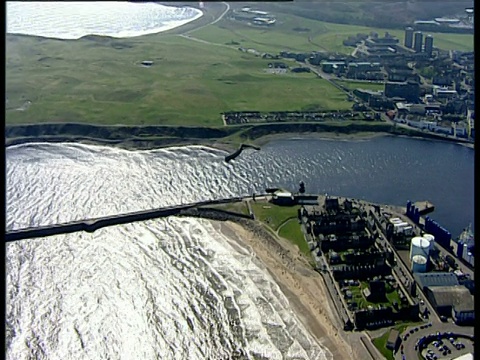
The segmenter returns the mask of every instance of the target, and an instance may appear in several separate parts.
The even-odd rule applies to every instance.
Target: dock
[[[417,207],[419,210],[419,215],[422,216],[430,213],[434,211],[435,207],[434,206],[431,202],[427,201],[419,201],[414,203],[415,207]]]

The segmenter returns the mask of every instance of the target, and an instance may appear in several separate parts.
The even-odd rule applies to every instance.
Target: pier
[[[233,202],[244,201],[245,197],[234,197],[223,199],[206,201],[160,208],[110,216],[81,220],[62,224],[42,226],[8,231],[5,234],[5,242],[11,242],[26,239],[42,237],[76,232],[81,231],[92,232],[104,227],[148,220],[158,218],[166,217],[174,215],[178,215],[187,210],[204,206],[215,205]],[[259,194],[258,197],[266,195]]]

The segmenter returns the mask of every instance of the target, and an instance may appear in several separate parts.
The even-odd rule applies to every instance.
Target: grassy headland
[[[50,141],[75,140],[131,144],[142,147],[163,144],[214,141],[238,143],[268,135],[287,132],[304,133],[320,131],[342,134],[360,132],[392,132],[391,126],[366,122],[348,122],[328,121],[317,124],[276,124],[258,127],[251,125],[225,129],[220,113],[228,111],[300,111],[314,108],[320,110],[347,110],[353,104],[347,100],[346,94],[327,81],[311,73],[270,74],[266,71],[271,60],[240,51],[239,46],[277,54],[283,50],[307,51],[322,50],[348,53],[352,51],[341,43],[348,35],[375,30],[381,34],[383,30],[361,26],[328,23],[282,12],[276,13],[278,23],[270,28],[256,28],[228,19],[228,15],[211,25],[227,9],[223,3],[211,3],[202,18],[178,28],[163,33],[131,38],[118,39],[96,36],[87,36],[78,40],[63,40],[6,34],[6,130],[7,143],[19,143],[30,137]],[[473,34],[435,34],[435,45],[439,47],[473,50]],[[383,85],[363,83],[361,87],[376,89]],[[403,30],[388,30],[393,34],[403,38]],[[153,61],[153,66],[141,66],[144,60]],[[345,87],[352,88],[357,84],[348,82]],[[34,124],[29,127],[13,128],[25,124]]]

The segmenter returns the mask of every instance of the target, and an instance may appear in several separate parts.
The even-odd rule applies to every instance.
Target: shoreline
[[[198,145],[216,148],[230,152],[237,150],[242,144],[257,146],[261,146],[273,140],[286,139],[322,139],[343,141],[348,140],[365,140],[380,136],[396,136],[453,143],[473,149],[475,143],[462,139],[445,138],[434,134],[416,132],[412,130],[398,129],[384,123],[354,123],[344,124],[338,122],[306,123],[272,123],[257,125],[228,126],[214,127],[192,126],[146,125],[105,125],[78,123],[50,123],[5,125],[5,146],[42,142],[66,143],[70,142],[118,147],[128,150],[148,150],[161,148],[194,145]]]
[[[458,142],[450,140],[430,138],[398,134],[394,134],[386,132],[366,132],[345,133],[331,132],[306,132],[302,133],[288,132],[264,135],[254,140],[240,142],[217,139],[174,139],[170,138],[146,139],[130,138],[113,140],[96,138],[82,137],[58,136],[5,138],[5,148],[12,146],[36,143],[76,143],[88,145],[109,146],[133,151],[138,150],[149,150],[173,147],[192,146],[203,146],[228,152],[236,151],[241,144],[250,144],[259,147],[263,146],[271,142],[284,140],[307,139],[350,141],[369,140],[377,137],[394,136],[432,141],[439,141],[452,143],[472,149],[474,149],[474,143]]]
[[[275,238],[271,235],[240,223],[229,221],[222,222],[213,220],[214,227],[231,240],[249,248],[262,263],[287,298],[292,310],[309,332],[326,351],[326,357],[330,359],[356,359],[363,360],[371,357],[358,339],[358,334],[348,334],[344,331],[336,313],[332,306],[326,287],[320,274],[313,270],[308,261],[295,245],[279,237]]]

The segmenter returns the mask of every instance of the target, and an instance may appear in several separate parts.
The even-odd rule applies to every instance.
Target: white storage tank
[[[417,236],[412,238],[411,242],[410,251],[410,259],[412,260],[413,256],[417,255],[421,255],[427,257],[428,259],[430,247],[430,242],[426,239],[420,236]]]
[[[414,255],[412,259],[412,272],[415,273],[425,273],[427,269],[427,259],[425,256],[419,255]]]
[[[422,237],[428,240],[430,244],[430,250],[434,249],[435,240],[435,236],[431,234],[426,233],[422,235]]]

